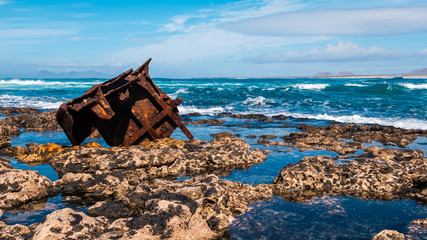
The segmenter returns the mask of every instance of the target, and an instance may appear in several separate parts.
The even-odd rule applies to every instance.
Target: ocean
[[[345,123],[349,122],[387,125],[397,127],[419,129],[427,129],[427,79],[371,79],[367,78],[353,79],[332,79],[300,78],[290,79],[246,78],[184,79],[165,79],[159,78],[154,80],[157,85],[173,99],[180,95],[184,100],[179,109],[181,114],[198,112],[204,115],[214,115],[222,112],[241,113],[261,113],[268,116],[281,114],[301,118],[308,118],[322,120],[333,120]],[[57,109],[61,103],[81,95],[93,84],[102,83],[105,79],[0,79],[0,106],[11,107],[21,107],[25,106],[43,109]]]
[[[179,96],[183,98],[183,103],[178,107],[181,115],[198,112],[201,116],[184,116],[183,120],[194,120],[210,118],[220,118],[226,121],[222,126],[206,125],[202,126],[186,125],[197,139],[212,140],[210,134],[225,131],[233,131],[233,134],[239,134],[254,148],[269,149],[271,153],[265,162],[245,170],[236,170],[231,173],[226,173],[220,178],[250,184],[271,183],[282,168],[288,164],[297,162],[306,156],[324,155],[335,156],[339,154],[323,150],[307,151],[301,152],[296,149],[288,152],[289,146],[265,146],[257,143],[257,139],[244,138],[248,135],[274,134],[280,137],[299,131],[296,124],[305,123],[317,126],[324,126],[334,123],[377,124],[412,129],[427,129],[427,79],[406,79],[400,78],[384,79],[362,78],[343,79],[303,78],[286,79],[274,78],[224,78],[202,79],[175,79],[153,78],[154,82],[173,99]],[[415,219],[427,218],[427,209],[411,200],[384,201],[362,200],[356,198],[337,196],[339,197],[319,198],[303,203],[293,203],[276,197],[269,201],[250,204],[252,210],[236,218],[228,230],[234,239],[370,239],[377,233],[384,229],[396,230],[406,234],[410,232],[410,222]],[[31,107],[47,110],[57,109],[59,105],[81,95],[94,84],[100,84],[107,79],[0,79],[0,107]],[[21,224],[28,225],[42,221],[46,215],[58,209],[69,207],[86,213],[88,206],[64,204],[61,194],[49,199],[46,204],[31,212],[5,212],[1,218],[9,224]],[[25,132],[19,136],[11,139],[12,145],[22,145],[32,142],[41,143],[53,142],[66,145],[70,143],[63,132]],[[293,117],[282,121],[260,122],[253,119],[241,119],[226,117],[223,112],[244,114],[257,113],[272,116],[281,114]],[[15,168],[36,170],[53,181],[57,180],[58,176],[49,165],[28,166],[10,159]],[[427,138],[421,136],[406,148],[420,149],[427,153]],[[171,137],[182,139],[187,139],[179,129]],[[377,142],[372,142],[364,146],[397,147],[383,145]],[[187,180],[188,176],[182,176],[178,178]],[[98,142],[107,146],[101,138]],[[290,126],[285,128],[281,127],[284,123]]]

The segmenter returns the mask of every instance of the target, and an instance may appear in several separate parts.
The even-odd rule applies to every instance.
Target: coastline
[[[18,240],[30,234],[36,239],[48,236],[64,237],[63,232],[69,232],[68,237],[83,234],[105,238],[116,237],[183,238],[190,235],[203,238],[231,237],[228,229],[232,220],[248,212],[248,204],[259,201],[268,203],[272,198],[279,198],[296,203],[307,204],[318,201],[323,202],[336,201],[342,196],[361,199],[380,200],[413,199],[422,205],[426,202],[424,189],[413,184],[422,180],[422,169],[427,163],[425,153],[416,149],[425,145],[415,144],[419,138],[427,139],[427,131],[403,129],[373,125],[338,124],[326,121],[319,125],[311,120],[290,118],[282,115],[271,117],[260,114],[221,114],[214,118],[194,113],[182,116],[199,140],[166,140],[129,148],[104,148],[98,145],[89,145],[71,149],[59,146],[34,144],[25,147],[14,145],[14,138],[20,138],[21,130],[30,134],[35,131],[41,134],[59,130],[53,118],[54,112],[30,113],[23,112],[12,116],[13,121],[0,120],[0,132],[3,137],[2,152],[12,159],[37,166],[51,166],[58,174],[59,180],[50,181],[41,175],[44,190],[39,190],[38,194],[44,193],[48,195],[31,195],[22,191],[19,198],[14,197],[14,204],[21,207],[1,207],[4,216],[12,217],[11,209],[25,209],[13,211],[28,211],[31,202],[46,201],[46,196],[55,196],[59,191],[65,204],[60,208],[45,212],[46,217],[30,226],[0,223],[3,232],[14,233]],[[299,155],[293,164],[278,163],[276,167],[281,173],[271,174],[274,180],[252,182],[257,177],[242,178],[239,174],[267,164],[277,153],[281,156]],[[17,174],[34,174],[30,171],[17,169],[17,164],[4,159],[2,171]],[[346,213],[336,203],[329,214]],[[354,173],[355,183],[344,174],[340,176],[340,171]],[[393,184],[380,180],[389,177],[394,174],[392,178],[400,179]],[[418,232],[405,231],[408,236],[421,236],[422,226]],[[233,225],[231,230],[236,236],[246,233],[235,230],[240,225]],[[199,162],[209,155],[217,156],[214,161]],[[31,197],[35,201],[16,202],[23,196]],[[82,212],[70,206],[86,206],[87,211]],[[314,181],[305,181],[301,174],[313,176]],[[17,185],[35,184],[20,180]],[[182,222],[187,222],[188,228],[179,227]],[[334,169],[335,162],[341,162],[341,167]],[[393,171],[385,170],[389,164],[393,165]],[[81,219],[78,225],[72,223],[76,218]],[[371,172],[370,176],[363,177],[364,172]],[[323,151],[327,151],[328,157],[322,157]],[[76,226],[81,230],[70,231]],[[246,224],[239,219],[241,227]],[[157,230],[146,232],[145,228]],[[338,174],[329,180],[329,175]],[[211,204],[204,205],[208,198]],[[357,158],[358,165],[352,166]],[[408,222],[409,226],[419,226]],[[150,157],[149,154],[163,158]]]

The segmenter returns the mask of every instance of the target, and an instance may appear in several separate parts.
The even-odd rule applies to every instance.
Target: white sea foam
[[[303,90],[320,90],[325,88],[331,85],[327,84],[294,84],[296,85],[291,85],[295,88],[297,88]]]
[[[423,84],[418,84],[406,83],[402,83],[398,85],[400,85],[403,86],[412,90],[413,89],[427,89],[427,83]]]
[[[88,81],[86,82],[82,81],[80,82],[63,80],[65,81],[48,81],[37,79],[39,80],[27,79],[0,79],[0,85],[5,85],[32,86],[37,85],[42,86],[46,86],[61,85],[59,86],[68,85],[90,85],[102,83],[99,81]]]
[[[231,107],[217,107],[205,108],[201,108],[194,106],[178,106],[178,111],[179,109],[180,114],[185,114],[197,112],[203,115],[213,115],[224,112],[231,111],[235,108]]]
[[[62,102],[52,98],[53,99],[42,99],[38,97],[26,97],[11,95],[6,94],[2,94],[1,96],[0,94],[0,106],[9,107],[31,107],[41,109],[56,109],[60,106]]]
[[[173,97],[173,99],[178,97],[180,93],[181,94],[189,93],[187,88],[180,88],[180,89],[173,93],[168,94],[172,99]]]
[[[345,83],[345,86],[360,87],[368,87],[368,85],[356,84],[351,83],[347,83],[346,85]]]
[[[364,116],[356,115],[338,116],[334,116],[326,114],[321,114],[313,115],[309,114],[291,113],[281,113],[281,114],[298,118],[306,118],[322,120],[327,120],[340,122],[345,123],[368,124],[376,124],[388,126],[392,126],[401,128],[412,129],[418,129],[427,130],[427,121],[422,120],[418,119],[411,119],[389,118],[365,117]],[[267,114],[270,115],[276,115],[280,113],[276,113],[274,114]]]
[[[267,104],[275,103],[275,101],[271,99],[268,99],[262,96],[260,96],[253,98],[249,97],[242,103],[251,106],[259,106],[263,107],[267,106]]]

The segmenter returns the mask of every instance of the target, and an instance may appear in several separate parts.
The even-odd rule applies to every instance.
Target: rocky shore
[[[0,154],[5,157],[0,159],[0,216],[6,211],[22,209],[60,193],[67,204],[88,204],[87,213],[76,211],[70,208],[59,209],[47,215],[43,221],[26,227],[20,224],[10,225],[0,221],[0,239],[229,239],[228,227],[235,217],[249,211],[248,205],[257,201],[265,201],[277,196],[293,202],[304,202],[320,196],[349,196],[364,199],[381,200],[412,199],[423,205],[427,203],[427,159],[422,151],[404,148],[418,137],[427,135],[426,131],[410,130],[374,125],[336,124],[320,127],[302,124],[297,126],[298,131],[285,136],[266,134],[259,135],[258,144],[284,146],[284,151],[291,147],[301,151],[312,150],[326,150],[338,153],[338,157],[318,156],[304,157],[298,163],[284,165],[273,183],[253,185],[230,181],[218,178],[237,169],[245,170],[266,161],[269,151],[253,148],[242,139],[229,132],[214,134],[212,141],[165,139],[148,142],[127,148],[117,147],[105,148],[96,143],[73,147],[62,146],[54,144],[29,144],[25,147],[11,145],[10,137],[17,136],[23,131],[61,131],[54,118],[54,112],[39,113],[27,109],[18,115],[19,110],[0,110],[10,116],[0,120]],[[14,169],[7,158],[13,158],[25,164],[49,164],[58,175],[59,180],[53,182],[36,171]],[[265,123],[286,120],[286,116],[269,117],[258,114],[241,115],[224,113],[218,116],[242,119],[249,119]],[[222,125],[226,120],[216,118],[190,121],[186,124],[203,125]],[[385,230],[377,235],[373,239],[403,239],[401,233]],[[425,218],[413,222],[412,231],[422,232],[426,230]],[[381,142],[385,147],[364,146],[372,141]],[[257,138],[255,134],[247,138]]]

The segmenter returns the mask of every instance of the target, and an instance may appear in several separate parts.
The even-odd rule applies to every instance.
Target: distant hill
[[[329,72],[319,72],[314,75],[314,77],[343,77],[356,76],[353,73],[349,72],[340,72],[336,74],[335,75]]]
[[[317,73],[313,76],[316,77],[330,77],[335,76],[329,72],[320,72],[318,73]]]
[[[427,67],[422,69],[417,70],[407,73],[409,75],[426,75],[427,73]]]
[[[354,76],[354,74],[350,72],[340,72],[338,73],[334,76],[341,77]]]

